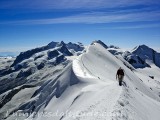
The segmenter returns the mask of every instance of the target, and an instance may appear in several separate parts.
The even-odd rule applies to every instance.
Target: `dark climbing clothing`
[[[119,84],[121,87],[124,76],[124,70],[120,68],[119,68],[116,75],[116,80],[118,75]]]
[[[118,69],[117,73],[118,77],[120,75],[124,76],[124,72],[123,69]]]

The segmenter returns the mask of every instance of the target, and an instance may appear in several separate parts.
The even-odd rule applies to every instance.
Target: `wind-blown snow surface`
[[[35,101],[35,107],[32,112],[28,115],[19,114],[26,111],[19,110],[15,113],[9,116],[6,120],[13,120],[17,118],[20,120],[31,120],[29,119],[38,120],[101,120],[160,120],[160,79],[159,81],[160,76],[159,72],[154,73],[155,69],[160,70],[158,67],[153,68],[150,74],[148,69],[141,70],[143,69],[134,70],[136,69],[129,69],[129,63],[122,58],[116,57],[110,53],[107,49],[103,47],[100,43],[95,42],[88,47],[86,53],[84,53],[75,59],[72,63],[67,65],[61,74],[55,79],[51,80],[47,82],[37,90],[29,101]],[[125,70],[125,74],[123,86],[120,87],[116,78],[116,72],[119,67],[121,67]],[[155,77],[153,80],[150,76],[154,75]],[[29,88],[23,91],[27,92]],[[40,92],[44,94],[35,94]],[[13,100],[14,99],[18,96],[14,96]],[[32,96],[29,93],[28,96]]]
[[[0,70],[8,68],[13,62],[15,59],[16,58],[10,57],[0,57]]]

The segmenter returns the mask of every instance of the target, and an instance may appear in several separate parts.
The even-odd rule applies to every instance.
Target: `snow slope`
[[[60,99],[65,100],[63,104],[62,100],[59,104],[59,100],[56,100],[52,99],[51,102],[44,110],[45,111],[53,113],[60,108],[62,113],[67,113],[63,115],[55,118],[55,120],[60,118],[63,120],[111,120],[109,119],[118,120],[149,120],[153,119],[155,120],[159,120],[160,116],[159,114],[160,110],[160,100],[158,96],[142,83],[138,76],[137,76],[125,66],[122,62],[112,55],[103,47],[99,44],[95,43],[90,46],[85,54],[81,55],[78,59],[74,60],[72,66],[74,73],[77,77],[79,81],[79,83],[75,85],[71,88],[64,92],[64,96],[62,95]],[[115,78],[116,70],[121,66],[125,71],[126,77],[124,78],[125,84],[124,82],[124,87],[119,87],[117,82]],[[50,120],[53,119],[52,117],[46,119]],[[43,118],[38,118],[38,120],[45,119]],[[66,107],[66,99],[68,104]],[[65,97],[66,94],[70,96]],[[149,108],[154,108],[154,112],[152,109]],[[63,107],[65,102],[65,108]],[[71,113],[71,115],[67,114]],[[72,91],[69,90],[72,89]]]
[[[7,69],[9,66],[10,68],[10,66],[13,62],[15,59],[16,58],[10,57],[0,57],[0,71],[4,70],[2,69]]]
[[[59,97],[53,97],[49,103],[42,111],[46,113],[56,113],[57,110],[60,113],[65,113],[67,114],[62,115],[58,115],[53,117],[49,116],[42,116],[40,117],[36,116],[35,119],[37,120],[46,119],[50,120],[55,119],[53,120],[66,119],[70,120],[73,119],[93,119],[93,118],[92,114],[91,116],[83,115],[84,114],[88,114],[95,113],[99,114],[101,113],[103,115],[99,115],[95,116],[95,119],[106,119],[107,116],[108,120],[111,116],[110,115],[112,111],[112,109],[119,97],[122,91],[122,89],[120,86],[117,90],[118,85],[116,79],[115,81],[115,72],[112,71],[116,70],[119,66],[118,63],[114,59],[116,58],[110,54],[107,50],[100,45],[95,43],[95,46],[94,44],[89,47],[86,53],[82,55],[78,58],[74,60],[72,65],[72,69],[70,68],[66,71],[65,71],[67,75],[64,77],[65,74],[62,74],[61,79],[63,82],[67,79],[68,79],[68,72],[71,71],[71,74],[69,79],[73,81],[77,81],[78,79],[78,83],[75,84],[67,87],[63,94]],[[98,60],[99,61],[92,61],[99,56],[100,56],[101,56]],[[73,114],[73,115],[69,116],[66,111]],[[109,68],[113,66],[113,70]],[[110,75],[111,73],[114,74],[113,76]],[[108,52],[108,54],[104,53]],[[104,55],[106,56],[102,56],[100,55]],[[108,63],[105,62],[108,61]],[[115,61],[115,63],[112,62]],[[100,64],[95,64],[98,63]],[[99,72],[96,71],[98,70]]]
[[[31,120],[29,119],[38,120],[101,120],[160,120],[160,101],[159,92],[160,94],[159,86],[160,88],[159,79],[160,75],[158,71],[154,73],[155,69],[159,70],[159,68],[152,69],[151,76],[153,72],[156,80],[148,83],[148,81],[154,80],[149,77],[149,70],[135,69],[130,69],[129,63],[122,58],[112,55],[101,42],[97,42],[95,41],[87,48],[86,52],[75,58],[72,63],[68,64],[61,73],[55,78],[50,76],[50,79],[48,80],[39,88],[36,91],[29,101],[33,104],[26,104],[31,107],[25,106],[26,109],[16,111],[17,115],[13,114],[8,117],[7,120],[12,120],[17,118],[20,120]],[[119,67],[123,68],[125,72],[123,86],[119,86],[116,77],[116,72]],[[27,109],[32,108],[32,112],[27,115],[23,115]]]

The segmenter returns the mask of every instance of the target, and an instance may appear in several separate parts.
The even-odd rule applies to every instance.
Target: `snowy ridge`
[[[44,77],[40,83],[35,82],[34,87],[21,89],[23,88],[15,88],[19,90],[13,97],[11,101],[4,105],[0,111],[5,112],[7,109],[12,108],[10,111],[10,115],[6,116],[8,120],[12,120],[17,118],[20,120],[31,120],[29,119],[38,120],[103,120],[159,120],[160,116],[159,114],[160,110],[160,90],[160,79],[159,81],[160,73],[159,75],[160,69],[157,67],[152,65],[151,68],[141,69],[135,69],[120,55],[113,56],[108,50],[108,47],[105,47],[103,41],[95,42],[88,46],[87,50],[79,56],[75,57],[74,61],[64,61],[59,64],[55,66],[47,66],[39,71],[40,73],[39,75],[37,71],[34,76],[37,77]],[[124,82],[122,87],[118,86],[118,82],[116,79],[116,72],[119,67],[123,68],[125,72]],[[22,91],[28,96],[26,100],[24,100],[25,96],[21,98],[23,103],[19,105],[18,102],[16,107],[12,107],[12,102],[16,101],[19,96],[22,96]],[[31,113],[27,116],[13,116],[11,113],[15,112],[19,114],[24,112]],[[2,96],[4,96],[11,92],[10,90],[2,94],[1,94],[0,98],[6,98]],[[154,78],[149,77],[154,75]],[[33,92],[29,93],[30,89]],[[58,70],[60,72],[54,72]],[[155,69],[157,72],[155,73]],[[33,78],[33,76],[29,77]]]
[[[77,78],[79,82],[76,84],[67,88],[62,95],[58,98],[53,98],[43,111],[48,112],[52,112],[52,113],[56,112],[57,109],[65,113],[65,110],[68,110],[74,112],[78,111],[80,115],[74,117],[70,117],[66,115],[54,117],[55,120],[62,119],[70,119],[68,120],[75,119],[93,119],[91,115],[90,117],[80,116],[84,113],[90,112],[91,109],[93,113],[95,109],[96,109],[98,113],[102,112],[105,114],[104,118],[105,118],[107,117],[105,116],[110,113],[118,98],[121,92],[122,91],[118,89],[114,89],[119,85],[115,84],[118,82],[111,80],[109,80],[105,82],[104,76],[102,76],[103,68],[96,76],[94,69],[91,69],[92,62],[91,64],[86,64],[90,62],[87,60],[91,57],[96,57],[95,53],[100,52],[96,50],[94,45],[90,47],[89,47],[88,51],[73,62],[72,67],[74,72],[73,75],[78,77],[74,78],[71,78],[75,81]],[[37,120],[42,119],[47,119],[43,117],[40,118],[36,118]],[[100,96],[107,91],[108,91],[106,95]],[[101,52],[105,52],[107,51],[103,48]],[[101,66],[97,65],[100,70]],[[53,118],[47,118],[48,120],[53,119]],[[114,96],[110,98],[107,97],[110,96]],[[97,43],[97,46],[101,47]],[[71,92],[71,89],[75,91]],[[110,90],[111,91],[113,92],[111,94]],[[52,105],[53,106],[55,107],[53,109]],[[69,93],[69,97],[68,95],[67,93]],[[98,119],[98,115],[96,119]],[[87,56],[90,55],[91,53],[91,56]],[[105,110],[106,108],[106,111],[102,111]],[[107,103],[110,102],[110,104]],[[61,81],[63,80],[62,78]],[[110,117],[109,115],[108,118]]]

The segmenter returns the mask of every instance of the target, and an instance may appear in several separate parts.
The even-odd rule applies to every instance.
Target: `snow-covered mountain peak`
[[[62,41],[60,42],[52,42],[54,41],[50,42],[48,45],[41,47],[39,47],[34,49],[28,50],[24,52],[21,52],[17,57],[11,66],[12,67],[21,62],[25,60],[26,59],[28,59],[38,53],[47,51],[48,50],[55,49],[63,55],[66,56],[72,56],[72,55],[77,53],[75,52],[80,52],[77,54],[81,54],[80,51],[81,53],[84,49],[83,45],[74,44],[70,45],[72,44],[67,44]]]
[[[108,47],[105,43],[100,40],[96,40],[92,42],[91,45],[95,43],[97,43],[101,45],[105,48],[107,49]]]
[[[132,51],[131,49],[131,52],[139,54],[137,53],[143,53],[153,51],[153,49],[148,47],[149,46],[143,45],[138,45],[140,46],[136,46]]]
[[[78,51],[80,48],[81,50],[84,49],[84,45],[81,43],[80,42],[76,43],[69,42],[68,44],[67,42],[67,47],[70,49],[75,49],[73,50]]]
[[[50,48],[53,48],[57,46],[58,42],[55,42],[54,41],[50,42],[47,46]]]
[[[109,48],[120,49],[118,46],[111,45],[109,46],[107,47]]]
[[[123,57],[131,64],[136,68],[140,68],[149,67],[153,64],[154,64],[159,67],[160,67],[160,53],[159,53],[145,45],[140,45],[136,47],[130,52],[127,52],[123,53]]]

